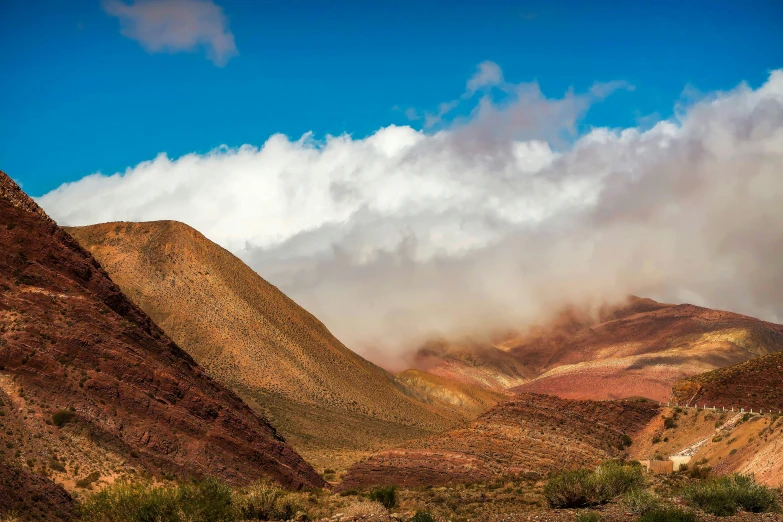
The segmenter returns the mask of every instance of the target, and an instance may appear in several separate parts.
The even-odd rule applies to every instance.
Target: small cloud
[[[472,94],[484,87],[498,85],[503,83],[503,74],[499,65],[491,61],[483,61],[477,67],[477,72],[467,81],[467,94]]]
[[[412,107],[410,107],[404,111],[404,114],[407,119],[411,121],[417,120],[421,118],[421,117],[416,109]]]
[[[191,51],[200,47],[205,49],[208,58],[217,66],[223,66],[233,56],[238,54],[233,35],[228,27],[228,20],[221,7],[210,0],[137,0],[129,5],[121,0],[104,0],[103,5],[104,11],[120,20],[121,34],[138,42],[150,52],[168,52]]]
[[[520,17],[525,20],[529,21],[534,19],[537,18],[538,14],[534,12],[520,12]]]
[[[447,102],[443,102],[439,104],[437,113],[425,113],[424,117],[425,119],[425,127],[428,128],[433,126],[441,122],[444,116],[452,110],[459,104],[459,100],[454,100]]]
[[[596,82],[590,89],[590,93],[595,97],[599,99],[604,99],[616,91],[621,90],[631,91],[635,90],[635,86],[623,80],[615,80],[608,82]]]

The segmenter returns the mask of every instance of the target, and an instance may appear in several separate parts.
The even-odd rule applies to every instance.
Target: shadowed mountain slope
[[[606,459],[623,456],[627,440],[624,436],[632,437],[658,415],[659,409],[656,403],[635,401],[578,401],[537,394],[526,394],[509,401],[501,403],[480,416],[466,428],[454,430],[426,439],[409,442],[397,449],[379,452],[351,467],[339,489],[363,488],[371,485],[394,484],[405,486],[435,485],[455,482],[472,482],[528,472],[543,474],[556,470],[595,465]]]
[[[253,412],[237,395],[211,378],[113,283],[97,261],[29,199],[5,173],[0,172],[0,399],[5,414],[0,418],[6,443],[2,456],[12,468],[28,467],[46,474],[70,490],[78,479],[109,480],[146,471],[156,475],[171,473],[182,477],[212,475],[237,484],[268,476],[292,488],[320,486],[324,483],[314,470],[281,438],[267,421]]]
[[[165,332],[206,368],[210,375],[233,389],[266,414],[278,429],[312,461],[323,463],[324,451],[343,450],[368,451],[452,427],[463,418],[450,410],[414,400],[394,376],[349,350],[317,319],[255,273],[239,259],[183,223],[168,221],[141,223],[111,223],[67,229],[101,263],[125,293],[161,326]]]
[[[674,386],[673,399],[681,404],[702,405],[750,410],[783,411],[783,352],[777,352],[739,364],[697,375],[677,382]]]

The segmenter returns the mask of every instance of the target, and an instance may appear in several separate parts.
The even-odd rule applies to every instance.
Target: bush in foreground
[[[387,509],[393,509],[397,504],[397,487],[392,485],[393,486],[383,486],[371,490],[367,496],[369,500],[378,502],[383,505]]]
[[[640,488],[636,488],[627,492],[622,499],[622,504],[624,508],[633,513],[638,515],[642,515],[649,512],[661,509],[661,501],[659,497],[653,493],[645,489]]]
[[[642,468],[638,465],[627,464],[621,462],[611,461],[601,465],[594,471],[582,469],[560,473],[552,477],[545,486],[544,494],[551,507],[558,508],[577,508],[605,503],[633,489],[641,488],[644,484],[644,478]]]
[[[262,520],[287,520],[293,518],[297,513],[305,511],[299,497],[278,487],[269,481],[263,480],[254,483],[238,492],[234,497],[234,503],[243,519]]]
[[[774,491],[764,486],[757,484],[752,476],[735,474],[712,479],[703,483],[691,485],[683,490],[683,497],[691,504],[706,512],[719,516],[732,516],[739,510],[757,513],[776,511],[778,507],[777,497]]]
[[[147,483],[136,483],[118,482],[87,498],[80,508],[81,520],[92,522],[229,522],[236,520],[236,511],[232,504],[231,490],[227,485],[215,479],[208,479],[204,481],[176,486],[157,486]]]

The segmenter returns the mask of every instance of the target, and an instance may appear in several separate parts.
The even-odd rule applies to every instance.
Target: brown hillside
[[[563,347],[568,346],[581,331],[598,324],[671,306],[646,299],[631,296],[620,306],[604,306],[592,311],[569,307],[544,324],[535,325],[521,332],[509,332],[497,335],[489,342],[442,340],[428,342],[418,350],[414,362],[416,366],[434,374],[498,390],[506,389],[525,384],[558,364],[555,357]]]
[[[467,384],[499,391],[524,383],[535,377],[536,373],[521,360],[492,344],[465,340],[454,342],[443,340],[433,340],[418,349],[414,358],[414,365],[430,374]]]
[[[552,470],[595,465],[606,459],[623,455],[621,445],[624,434],[632,437],[660,412],[656,403],[635,401],[573,401],[545,395],[526,394],[510,401],[502,403],[482,415],[467,428],[455,430],[427,439],[410,442],[398,449],[378,453],[352,467],[341,484],[340,489],[361,488],[378,484],[396,484],[402,486],[435,485],[456,482],[470,482],[502,476],[531,472],[544,474]]]
[[[186,476],[214,475],[238,484],[267,475],[293,488],[324,485],[321,479],[264,419],[254,413],[238,396],[211,378],[122,293],[91,255],[41,211],[6,174],[0,172],[0,402],[3,439],[0,457],[13,469],[17,487],[27,487],[26,470],[49,476],[72,491],[78,477],[106,481],[140,472]]]
[[[783,352],[777,352],[739,364],[711,371],[682,380],[674,384],[673,399],[681,404],[702,405],[750,410],[783,411]],[[783,349],[783,344],[778,348]]]
[[[446,408],[453,408],[457,414],[464,414],[469,417],[474,417],[486,411],[500,402],[508,399],[508,394],[499,393],[483,387],[463,383],[419,370],[410,369],[396,375],[397,380],[401,383],[414,395],[420,400],[424,402],[439,404]]]
[[[668,400],[672,384],[678,379],[744,361],[783,349],[783,326],[762,321],[738,314],[685,304],[663,306],[638,313],[622,314],[619,318],[602,322],[580,330],[562,342],[547,364],[547,372],[514,390],[524,392],[553,393],[566,398],[612,399],[633,396],[642,396],[662,401]],[[512,353],[523,355],[526,349],[524,345],[512,349]]]
[[[185,224],[169,221],[142,223],[112,223],[67,229],[102,264],[124,292],[161,326],[165,332],[206,368],[210,375],[240,393],[250,404],[262,410],[293,445],[315,463],[331,466],[336,451],[368,451],[453,427],[462,417],[436,406],[424,404],[407,395],[394,376],[346,348],[318,320],[253,271],[239,259]]]

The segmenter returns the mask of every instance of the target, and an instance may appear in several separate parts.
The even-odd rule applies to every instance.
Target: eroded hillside
[[[501,403],[479,417],[466,428],[454,430],[426,439],[412,441],[397,449],[378,453],[354,465],[340,485],[342,489],[360,488],[375,484],[397,484],[403,486],[432,485],[475,481],[530,472],[545,474],[549,471],[596,465],[606,459],[621,456],[637,432],[641,431],[660,412],[657,404],[647,401],[585,401],[567,400],[545,395],[527,394],[515,399]]]

